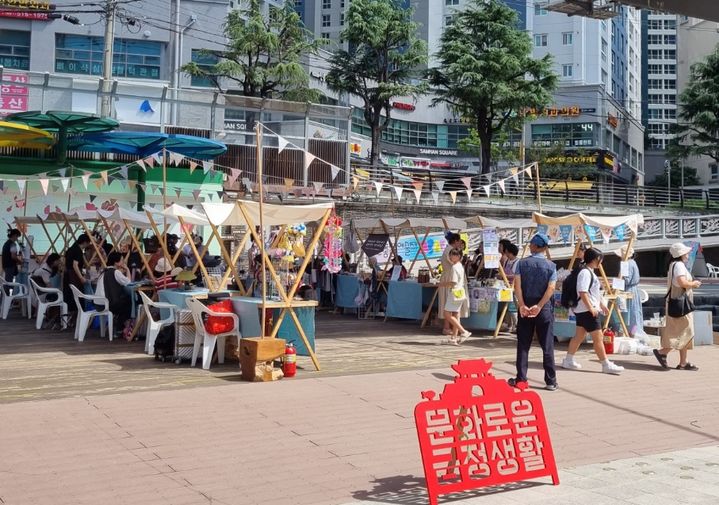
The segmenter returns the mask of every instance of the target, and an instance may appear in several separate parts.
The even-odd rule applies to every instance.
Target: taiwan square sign
[[[434,390],[422,392],[423,401],[415,406],[415,419],[430,505],[437,505],[439,496],[473,489],[550,476],[554,485],[559,484],[556,464],[541,400],[538,394],[521,388],[512,388],[503,380],[497,379],[490,372],[491,362],[480,360],[459,360],[452,368],[458,374],[436,399]]]
[[[28,77],[26,73],[6,71],[2,72],[2,80],[0,83],[0,117],[4,117],[10,114],[18,112],[24,112],[28,110],[28,100],[29,96],[28,87],[23,85],[28,83]]]

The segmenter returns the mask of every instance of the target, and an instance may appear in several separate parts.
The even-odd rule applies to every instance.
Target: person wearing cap
[[[155,266],[154,271],[155,282],[154,286],[156,290],[171,289],[177,288],[180,284],[173,279],[184,269],[177,267],[173,267],[170,261],[163,257],[158,260]]]
[[[654,354],[660,365],[664,368],[669,368],[667,357],[672,350],[678,350],[680,355],[680,361],[675,369],[695,371],[699,368],[687,361],[688,350],[693,348],[694,330],[692,313],[679,317],[671,317],[668,313],[668,298],[680,298],[685,292],[687,297],[693,301],[693,289],[701,286],[701,282],[693,279],[686,265],[689,259],[691,248],[680,242],[673,244],[670,248],[670,254],[673,260],[669,266],[667,284],[668,292],[667,303],[665,307],[666,323],[661,332],[661,349],[655,349]]]
[[[557,279],[556,265],[547,259],[545,254],[549,244],[548,235],[538,232],[531,239],[529,245],[531,256],[518,261],[515,268],[514,289],[519,311],[517,331],[516,377],[508,380],[509,385],[514,387],[521,383],[527,384],[528,355],[534,335],[536,334],[543,352],[544,379],[547,390],[554,391],[558,388],[554,360],[553,305],[552,301]]]
[[[623,276],[625,287],[624,291],[632,294],[631,303],[628,316],[627,326],[631,336],[635,338],[647,336],[643,328],[643,315],[641,298],[641,294],[639,289],[640,277],[640,273],[639,268],[634,258],[635,254],[634,250],[625,245],[613,252],[623,261],[625,257],[628,265],[628,271],[626,276]]]

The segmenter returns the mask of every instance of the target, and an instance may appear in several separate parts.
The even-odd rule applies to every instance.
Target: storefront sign
[[[587,165],[596,164],[598,158],[596,153],[592,154],[580,155],[573,154],[569,154],[557,156],[549,157],[545,159],[545,163],[572,164],[578,164]]]
[[[618,117],[608,112],[607,123],[614,128],[618,128],[619,121]]]
[[[392,107],[396,109],[407,111],[413,111],[417,108],[416,107],[415,105],[410,103],[396,102],[392,102]]]
[[[246,121],[242,120],[232,120],[224,119],[224,129],[230,131],[247,131],[247,125]]]
[[[554,106],[541,109],[533,108],[529,108],[525,109],[525,114],[529,115],[551,117],[575,117],[579,116],[583,113],[587,113],[587,114],[596,112],[596,108],[581,108],[575,105],[576,106]]]
[[[9,114],[17,112],[23,112],[28,110],[28,104],[29,92],[27,87],[22,85],[28,83],[28,78],[27,74],[18,72],[6,71],[2,73],[2,81],[0,84],[0,118]]]
[[[0,0],[0,17],[34,20],[48,20],[52,18],[49,13],[55,9],[55,5],[45,2],[41,2],[33,0]],[[58,15],[53,16],[58,18]]]
[[[439,149],[424,148],[420,148],[419,151],[420,154],[430,155],[451,156],[457,156],[459,151],[455,150]]]
[[[414,415],[430,504],[437,504],[437,496],[551,475],[554,486],[559,484],[558,474],[545,415],[540,396],[524,387],[512,389],[506,381],[491,374],[491,362],[480,360],[459,360],[452,368],[457,374],[453,382],[446,385],[438,398],[434,391],[421,392],[423,400],[416,405]]]
[[[362,153],[362,148],[361,144],[357,143],[350,143],[349,145],[350,153],[358,155]]]

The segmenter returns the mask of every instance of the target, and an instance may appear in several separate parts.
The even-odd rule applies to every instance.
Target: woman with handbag
[[[459,249],[452,249],[449,253],[448,258],[451,264],[450,276],[447,282],[443,283],[447,290],[447,294],[445,302],[442,308],[444,312],[444,318],[449,324],[451,328],[451,333],[447,342],[452,345],[458,345],[465,341],[472,334],[461,325],[459,312],[467,301],[466,281],[464,268],[461,263],[462,253]]]
[[[702,282],[693,279],[686,266],[691,248],[682,243],[675,243],[669,248],[673,260],[669,267],[667,284],[668,288],[665,307],[666,321],[665,325],[661,332],[661,350],[654,350],[654,354],[662,368],[668,369],[667,356],[670,351],[678,349],[680,356],[680,362],[675,369],[682,370],[698,371],[698,367],[687,361],[688,350],[693,348],[694,329],[693,324],[693,316],[694,306],[692,289],[700,287]]]

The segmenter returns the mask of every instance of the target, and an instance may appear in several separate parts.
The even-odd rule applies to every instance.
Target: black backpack
[[[562,284],[561,297],[561,305],[565,308],[569,309],[574,308],[578,305],[579,299],[577,288],[578,275],[584,268],[589,269],[584,266],[580,266],[573,269],[567,278],[566,277]],[[591,290],[594,281],[594,277],[592,274],[589,289]]]
[[[163,362],[168,358],[172,359],[175,351],[175,330],[174,325],[163,327],[157,336],[154,345],[155,360],[159,360]]]

